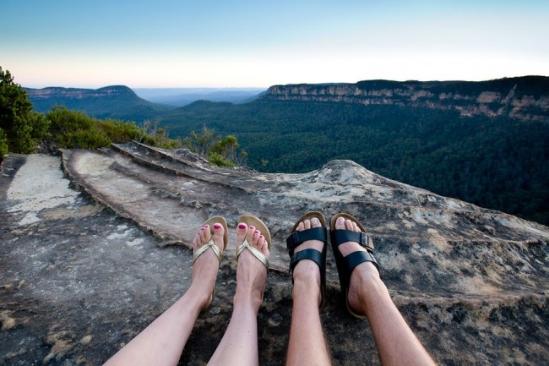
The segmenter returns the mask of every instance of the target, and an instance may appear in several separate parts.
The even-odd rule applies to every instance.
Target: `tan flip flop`
[[[224,217],[218,216],[213,216],[201,225],[210,225],[211,239],[204,245],[199,248],[193,253],[193,257],[192,264],[204,253],[208,250],[212,250],[220,262],[223,257],[223,253],[228,243],[228,229],[226,221]],[[220,223],[224,228],[223,249],[220,250],[218,246],[214,243],[213,238],[213,224]]]
[[[255,216],[251,215],[240,215],[239,222],[245,223],[249,226],[253,226],[257,228],[266,239],[269,249],[271,248],[271,235],[269,230],[266,224],[261,220]],[[237,260],[244,250],[248,250],[255,257],[268,268],[269,267],[268,258],[262,253],[248,242],[246,237],[243,242],[237,247]]]
[[[218,216],[213,216],[203,223],[202,225],[210,224],[211,239],[204,245],[199,248],[193,253],[193,257],[192,264],[194,264],[197,259],[208,250],[212,250],[212,251],[218,259],[220,263],[223,257],[223,253],[226,248],[228,244],[228,229],[226,221],[224,217]],[[213,238],[213,224],[218,223],[224,227],[223,247],[224,248],[220,250],[218,246],[214,243]],[[213,301],[215,293],[215,285],[209,301],[205,309],[209,307]]]

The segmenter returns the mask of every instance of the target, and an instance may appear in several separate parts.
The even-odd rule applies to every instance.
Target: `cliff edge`
[[[56,165],[61,163],[53,157],[9,157],[0,191],[4,193],[1,232],[5,243],[1,250],[2,279],[0,353],[5,352],[3,361],[30,360],[60,363],[66,359],[100,363],[175,300],[189,283],[191,251],[187,248],[197,227],[209,216],[222,213],[233,228],[240,214],[252,212],[266,221],[273,235],[272,266],[265,302],[260,313],[260,351],[262,364],[283,364],[289,326],[291,281],[287,274],[288,259],[283,242],[295,220],[306,210],[321,210],[328,216],[340,211],[350,212],[360,219],[372,234],[385,283],[406,319],[438,362],[443,364],[490,363],[542,364],[549,356],[549,330],[547,324],[549,283],[548,278],[549,228],[516,217],[449,198],[379,176],[352,161],[335,160],[317,170],[302,174],[267,174],[245,169],[219,169],[186,150],[166,151],[134,142],[97,151],[63,151],[62,164],[72,186],[88,193],[84,196],[68,187],[69,182]],[[337,272],[330,252],[328,259],[329,305],[322,317],[335,362],[354,365],[357,361],[379,363],[367,323],[348,318],[338,302]],[[211,355],[229,317],[234,286],[234,236],[222,266],[216,299],[210,311],[201,317],[181,360],[185,364],[202,364]],[[46,175],[48,171],[57,188],[33,189],[32,174]],[[32,345],[41,344],[35,352],[28,351]]]

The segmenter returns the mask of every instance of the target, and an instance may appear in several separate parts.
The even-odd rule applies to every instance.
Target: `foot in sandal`
[[[213,299],[213,296],[218,269],[228,239],[226,221],[220,217],[213,217],[204,223],[197,232],[192,242],[193,248],[193,260],[191,289],[201,304],[202,309],[207,308]]]
[[[235,301],[249,302],[254,306],[254,310],[258,310],[263,300],[263,295],[267,278],[268,258],[270,253],[269,246],[270,235],[265,225],[242,217],[237,227],[237,253],[238,257],[237,276],[237,286],[235,296]]]
[[[364,261],[353,269],[348,286],[348,290],[347,297],[348,305],[354,314],[362,317],[367,312],[363,304],[365,304],[365,291],[368,287],[367,285],[373,282],[381,282],[379,272],[374,262],[368,261]],[[363,232],[357,222],[350,217],[340,217],[335,220],[335,229],[340,230],[347,230],[358,233]],[[357,242],[351,241],[340,243],[337,248],[343,257],[347,256],[358,251],[368,252],[366,248]]]
[[[319,305],[323,302],[325,295],[326,244],[327,240],[326,224],[324,217],[320,212],[311,211],[303,215],[295,225],[290,236],[287,239],[287,246],[291,258],[291,262],[290,266],[294,283],[297,287],[304,286],[314,290]]]

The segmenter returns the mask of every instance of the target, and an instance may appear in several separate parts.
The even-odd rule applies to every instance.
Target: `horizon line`
[[[30,84],[25,85],[19,83],[22,87],[32,89],[58,88],[90,89],[94,90],[107,87],[120,86],[125,86],[131,89],[170,89],[174,90],[179,89],[236,89],[240,90],[251,89],[267,89],[272,86],[279,85],[302,85],[307,84],[311,85],[320,84],[354,84],[365,81],[384,81],[407,82],[480,82],[512,78],[533,77],[549,77],[549,75],[525,74],[519,75],[503,76],[495,78],[481,79],[399,79],[376,78],[362,79],[352,82],[343,81],[339,82],[335,81],[323,82],[303,82],[281,83],[277,83],[266,86],[214,86],[210,85],[186,86],[132,86],[128,84],[119,83],[105,84],[101,86],[97,85],[84,85],[66,84],[62,85],[58,84]]]

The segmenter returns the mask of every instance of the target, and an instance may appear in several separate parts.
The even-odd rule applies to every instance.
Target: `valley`
[[[273,86],[256,99],[246,103],[236,104],[225,102],[198,101],[178,108],[149,103],[133,108],[137,96],[123,100],[119,97],[72,95],[67,105],[97,115],[115,118],[123,112],[140,113],[140,108],[147,108],[135,121],[151,120],[167,130],[171,137],[182,137],[206,127],[221,135],[234,134],[249,157],[247,163],[251,168],[266,172],[303,172],[318,168],[331,159],[351,159],[373,171],[391,178],[486,207],[499,210],[549,225],[549,168],[547,163],[549,151],[549,77],[528,76],[479,82],[448,81],[444,82],[399,82],[383,80],[362,81],[355,84],[306,84]],[[34,106],[42,109],[56,101],[63,104],[63,99],[34,92],[29,94]]]

